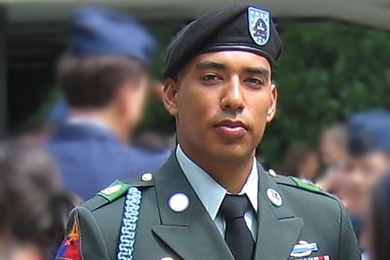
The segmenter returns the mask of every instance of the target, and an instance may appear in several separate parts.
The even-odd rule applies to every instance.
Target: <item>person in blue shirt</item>
[[[46,123],[47,123],[55,127],[55,126],[60,125],[65,121],[68,116],[68,108],[66,102],[63,97],[61,97],[56,100],[50,109],[50,110],[46,118]]]
[[[131,134],[142,117],[143,108],[148,88],[148,69],[156,44],[152,36],[138,23],[130,17],[123,14],[92,7],[83,7],[74,11],[71,20],[71,34],[68,49],[58,61],[57,70],[57,83],[60,88],[68,109],[66,118],[56,128],[47,144],[46,149],[56,162],[60,170],[65,188],[79,195],[84,199],[88,199],[92,197],[100,190],[116,179],[125,179],[153,171],[160,167],[168,157],[170,152],[164,149],[146,149],[138,147],[129,147]]]

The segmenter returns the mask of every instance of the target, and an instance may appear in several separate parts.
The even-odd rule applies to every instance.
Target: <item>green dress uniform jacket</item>
[[[361,258],[357,242],[346,212],[339,200],[335,197],[318,189],[317,187],[302,183],[290,177],[279,176],[265,171],[258,162],[259,179],[258,208],[257,216],[258,228],[254,259],[270,260],[305,259],[356,260]],[[179,259],[193,260],[218,259],[234,259],[223,237],[192,188],[178,164],[176,157],[172,155],[165,165],[153,175],[149,174],[126,182],[129,186],[138,188],[141,194],[141,199],[135,237],[133,237],[131,251],[132,259],[138,260]],[[119,244],[123,240],[120,236],[123,219],[126,193],[118,191],[121,196],[105,196],[101,193],[72,211],[68,225],[68,234],[74,227],[75,220],[80,228],[80,252],[83,260],[117,260]],[[187,194],[190,204],[181,212],[173,211],[168,203],[170,197],[177,193]],[[271,188],[280,195],[281,205],[275,206],[266,191]],[[316,248],[307,252],[292,254],[293,249],[306,244],[315,244]]]

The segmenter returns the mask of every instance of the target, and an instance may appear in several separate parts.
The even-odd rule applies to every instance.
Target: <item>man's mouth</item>
[[[246,134],[248,130],[245,124],[241,121],[239,121],[225,120],[215,126],[218,134],[224,138],[233,139],[237,139],[241,138]]]

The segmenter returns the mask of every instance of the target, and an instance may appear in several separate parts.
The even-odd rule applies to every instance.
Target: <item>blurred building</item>
[[[54,65],[57,57],[64,48],[67,35],[67,20],[72,9],[81,4],[101,4],[128,12],[143,20],[153,28],[161,27],[178,28],[207,10],[238,1],[235,0],[200,0],[196,1],[186,0],[112,0],[108,1],[66,0],[0,0],[0,136],[5,134],[7,130],[11,129],[28,118],[37,111],[53,89],[54,81]],[[278,20],[281,27],[290,23],[292,19],[332,19],[383,28],[390,29],[390,4],[389,0],[262,0],[246,1],[252,2],[269,9]]]

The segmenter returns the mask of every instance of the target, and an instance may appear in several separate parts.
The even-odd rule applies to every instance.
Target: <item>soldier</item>
[[[276,260],[287,259],[322,259],[355,260],[360,258],[358,246],[345,210],[338,199],[314,186],[290,177],[279,176],[273,171],[266,172],[254,157],[256,148],[262,137],[266,124],[272,120],[276,111],[277,91],[271,80],[274,66],[281,52],[281,42],[268,11],[256,6],[236,4],[208,13],[191,23],[176,36],[168,48],[165,73],[164,105],[176,119],[178,146],[168,162],[154,174],[146,173],[140,178],[122,182],[116,182],[80,207],[76,208],[71,215],[67,234],[56,259],[165,259],[237,259],[241,260],[258,259]],[[266,36],[257,36],[256,25],[260,19],[266,28]]]
[[[59,167],[65,187],[70,191],[76,193],[86,200],[91,198],[100,190],[110,184],[113,180],[139,176],[146,171],[155,171],[166,161],[170,154],[170,150],[144,149],[137,147],[128,147],[131,135],[142,115],[143,106],[148,87],[148,66],[151,61],[155,45],[154,39],[143,27],[131,18],[123,14],[101,9],[84,7],[76,10],[72,17],[72,30],[68,50],[61,58],[58,64],[57,72],[58,84],[63,93],[67,107],[63,107],[62,124],[58,124],[47,145],[46,149],[54,159]]]

